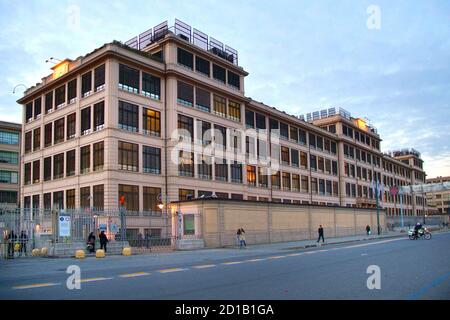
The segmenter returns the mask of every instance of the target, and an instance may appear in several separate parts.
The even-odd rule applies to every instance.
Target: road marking
[[[270,256],[272,257],[268,257],[268,259],[279,259],[287,257],[285,256]]]
[[[231,265],[240,264],[243,262],[241,261],[230,261],[232,262],[227,262],[221,263],[225,265]]]
[[[433,288],[445,282],[450,277],[450,273],[447,273],[435,279],[430,283],[417,291],[407,296],[406,299],[411,300],[416,300],[418,299],[428,291]]]
[[[202,265],[194,266],[193,268],[197,269],[201,269],[214,267],[217,265],[213,264],[208,264],[210,265]]]
[[[401,239],[394,239],[381,241],[377,242],[361,244],[350,246],[344,247],[341,249],[355,248],[359,247],[363,247],[373,245],[385,243],[396,241],[402,240],[406,240],[403,238],[399,238]]]
[[[303,255],[305,253],[292,253],[294,254],[290,254],[286,255],[291,257]]]
[[[14,289],[28,289],[33,288],[46,287],[60,285],[60,283],[40,283],[36,284],[26,285],[16,286],[12,288]]]
[[[123,274],[118,276],[124,278],[129,278],[143,276],[149,275],[151,273],[143,272],[135,272],[137,273]]]
[[[362,256],[367,256],[367,253],[363,253],[363,254],[360,255]]]
[[[96,278],[91,278],[81,279],[80,282],[83,283],[91,282],[100,281],[110,280],[114,278],[111,277],[107,278],[103,277],[100,277]]]
[[[245,261],[247,262],[256,262],[266,260],[261,258],[255,258],[257,259],[251,259]]]
[[[167,273],[178,272],[183,271],[188,269],[182,268],[168,268],[170,269],[166,269],[158,270],[158,272],[163,273]]]

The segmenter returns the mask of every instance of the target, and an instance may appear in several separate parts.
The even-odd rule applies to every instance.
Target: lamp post
[[[379,236],[381,234],[380,229],[379,212],[379,201],[380,185],[378,181],[377,180],[376,187],[376,198],[377,216],[377,232]]]

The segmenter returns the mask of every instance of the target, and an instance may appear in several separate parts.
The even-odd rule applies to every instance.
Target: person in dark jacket
[[[369,225],[367,225],[366,228],[367,235],[370,235],[371,231],[371,229]]]
[[[88,247],[90,253],[94,253],[95,251],[95,236],[93,232],[91,232],[88,237],[87,243]]]
[[[99,234],[100,245],[100,249],[103,249],[105,252],[106,254],[107,250],[106,247],[108,240],[105,233],[103,232],[105,231],[101,231],[100,236]]]
[[[8,258],[13,259],[14,257],[14,248],[17,237],[13,230],[11,230],[11,231],[7,237],[8,245]]]
[[[22,231],[19,238],[20,246],[20,255],[24,254],[25,256],[27,253],[27,247],[28,237],[25,231]]]
[[[324,244],[324,233],[322,225],[319,225],[318,232],[319,236],[317,242],[320,242],[321,237]]]

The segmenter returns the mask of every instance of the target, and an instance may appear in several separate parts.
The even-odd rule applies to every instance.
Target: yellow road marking
[[[123,274],[118,277],[127,278],[136,277],[148,275],[151,273],[143,272],[135,272],[137,273]]]
[[[99,281],[110,280],[114,278],[109,278],[99,277],[97,278],[91,278],[81,279],[80,282],[83,283],[90,282]]]
[[[168,268],[170,269],[165,269],[159,270],[160,273],[164,273],[177,272],[187,270],[183,268]]]
[[[42,287],[55,286],[61,284],[59,283],[40,283],[36,284],[26,285],[16,286],[12,288],[14,289],[26,289]]]
[[[225,262],[222,264],[226,265],[230,265],[239,264],[243,262],[241,261],[233,261],[229,262]]]
[[[201,269],[214,267],[217,265],[211,264],[207,265],[201,265],[195,266],[193,267],[197,269]]]

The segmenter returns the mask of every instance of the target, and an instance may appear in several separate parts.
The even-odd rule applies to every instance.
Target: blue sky
[[[21,110],[15,101],[22,95],[23,87],[19,87],[13,96],[12,91],[16,84],[33,85],[50,72],[51,65],[45,62],[49,57],[73,59],[113,40],[125,41],[165,20],[171,23],[177,18],[239,50],[239,64],[250,73],[245,82],[246,95],[287,112],[296,115],[331,106],[343,107],[356,116],[367,117],[378,130],[383,140],[382,151],[411,146],[421,151],[428,177],[450,174],[450,1],[382,1],[378,0],[364,1],[323,0],[311,1],[149,1],[47,1],[0,1],[0,77],[0,120],[21,122]],[[380,29],[369,29],[366,22],[372,17],[366,9],[375,4],[380,10]],[[79,9],[79,20],[76,13]]]

